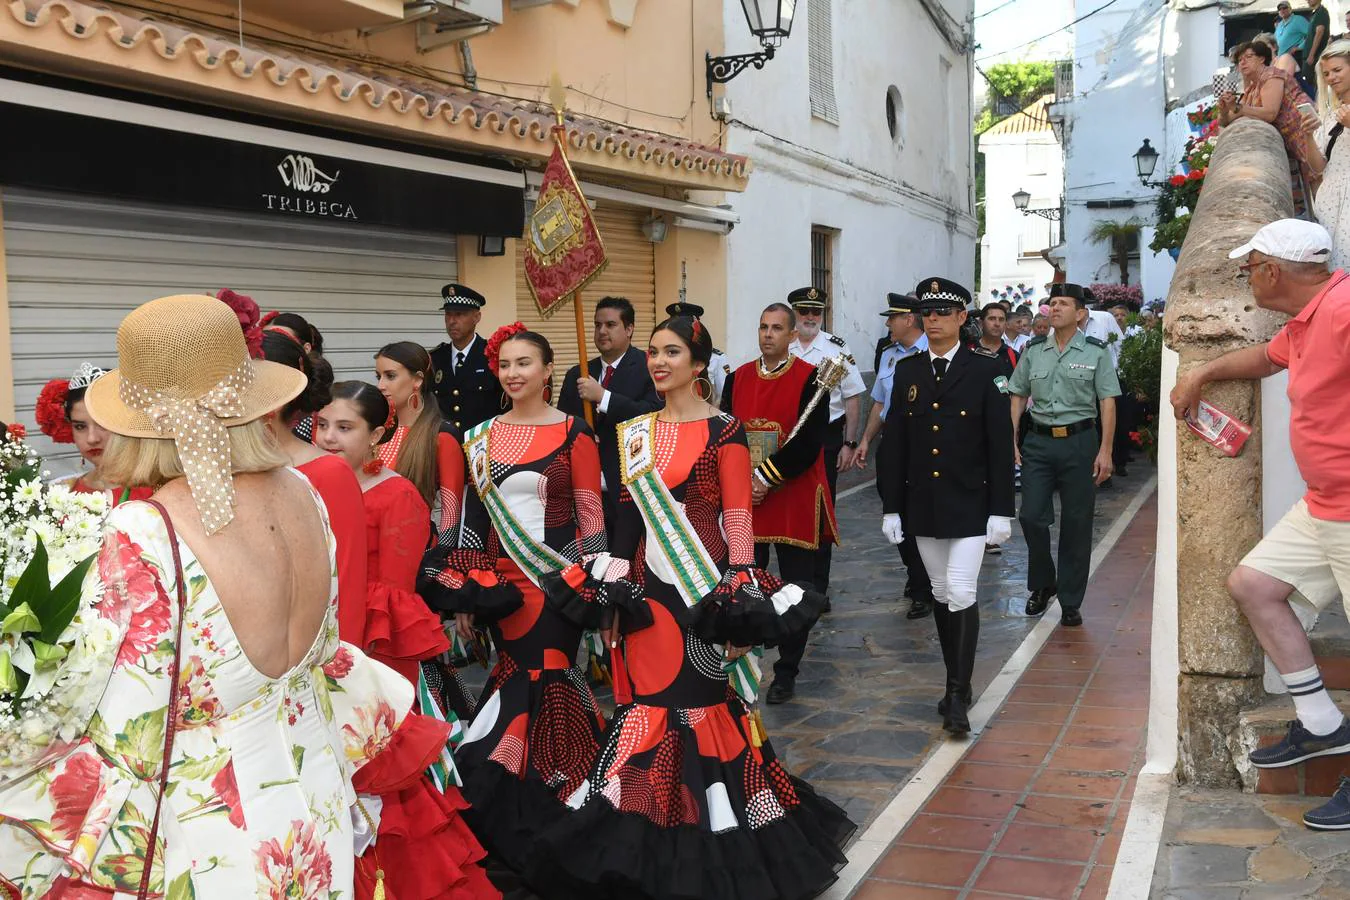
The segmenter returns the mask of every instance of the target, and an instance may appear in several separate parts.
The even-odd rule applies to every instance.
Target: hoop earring
[[[553,385],[552,376],[550,376],[546,382],[544,389],[544,402],[547,404],[551,404],[553,392]]]
[[[413,394],[410,400],[410,404],[415,411],[420,411],[422,404],[420,390]]]
[[[510,408],[511,404],[511,401],[508,394],[503,390],[501,394],[500,409],[504,411]]]
[[[709,402],[714,392],[714,387],[710,379],[702,375],[698,375],[692,380],[689,388],[696,398],[704,402]]]

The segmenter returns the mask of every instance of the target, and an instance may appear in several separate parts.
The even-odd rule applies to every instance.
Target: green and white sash
[[[471,429],[466,435],[464,449],[468,461],[470,476],[506,552],[537,588],[543,575],[560,571],[572,563],[540,541],[535,540],[528,530],[514,515],[492,479],[489,449],[491,419]],[[592,630],[584,634],[589,645],[596,644],[603,649],[603,640]]]
[[[468,462],[470,477],[499,537],[503,549],[537,588],[543,575],[562,570],[572,563],[541,541],[535,539],[513,513],[492,479],[489,451],[489,436],[492,419],[472,428],[466,435],[464,449]]]
[[[463,788],[464,783],[453,758],[452,749],[462,742],[464,735],[463,724],[453,710],[442,710],[440,704],[432,695],[419,666],[416,694],[421,713],[452,725],[446,744],[436,759],[429,766],[426,773],[438,790],[443,792],[448,784]]]
[[[686,515],[682,504],[675,500],[655,470],[654,447],[654,427],[656,412],[622,422],[618,428],[621,480],[628,489],[645,522],[648,548],[656,550],[671,575],[675,587],[688,607],[694,607],[719,584],[721,576]],[[734,690],[749,705],[757,699],[760,680],[759,659],[763,650],[755,649],[735,660],[725,661],[723,667]]]

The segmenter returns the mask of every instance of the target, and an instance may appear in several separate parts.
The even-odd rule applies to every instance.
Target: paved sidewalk
[[[1325,801],[1317,797],[1244,794],[1233,791],[1173,787],[1150,895],[1159,900],[1255,900],[1269,898],[1288,900],[1350,900],[1350,845],[1344,833],[1311,831],[1302,824],[1302,814]]]
[[[773,746],[792,770],[840,805],[865,829],[944,738],[935,707],[945,688],[945,671],[932,618],[906,620],[907,601],[902,598],[905,574],[896,549],[880,534],[881,505],[872,482],[840,500],[838,518],[844,546],[835,550],[832,578],[833,611],[814,627],[792,703],[760,707]],[[986,555],[980,576],[981,636],[973,684],[978,697],[1040,620],[1025,617],[1027,550],[1015,519],[1013,535],[1000,555]],[[1093,539],[1094,547],[1152,475],[1154,469],[1143,461],[1131,465],[1131,477],[1115,479],[1115,487],[1098,494]],[[771,681],[772,650],[764,658],[765,688]]]
[[[1004,897],[1086,899],[1105,897],[1145,748],[1156,507],[1156,496],[1146,503],[1091,581],[1083,628],[1057,628],[988,727],[972,741],[963,759],[884,854],[853,895],[856,900],[924,900]]]

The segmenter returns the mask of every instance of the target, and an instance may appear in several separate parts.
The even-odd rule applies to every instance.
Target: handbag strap
[[[181,670],[180,661],[182,632],[186,606],[186,586],[177,537],[171,518],[166,508],[156,500],[151,499],[146,501],[159,512],[165,524],[174,562],[177,607],[178,611],[173,648],[174,655],[168,708],[166,712],[165,741],[159,779],[159,793],[148,839],[143,872],[137,894],[137,900],[146,900],[150,881],[162,811],[167,785],[177,721],[177,707],[179,698]]]

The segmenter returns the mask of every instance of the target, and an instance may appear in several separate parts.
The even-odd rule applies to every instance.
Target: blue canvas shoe
[[[1275,744],[1252,751],[1249,755],[1250,763],[1259,768],[1277,768],[1291,766],[1312,758],[1350,753],[1350,720],[1346,720],[1331,734],[1320,736],[1313,735],[1296,719],[1289,723],[1289,730],[1285,737]]]
[[[1350,830],[1350,778],[1343,776],[1336,792],[1326,804],[1305,814],[1303,818],[1306,826],[1311,829],[1320,830]]]

